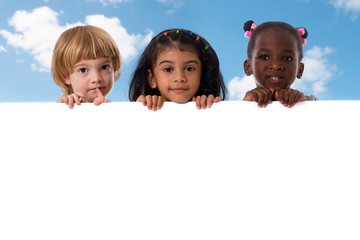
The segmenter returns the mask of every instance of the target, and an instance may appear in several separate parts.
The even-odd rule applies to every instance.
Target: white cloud
[[[323,48],[315,46],[311,49],[305,52],[303,60],[305,67],[304,73],[302,79],[296,79],[294,83],[291,87],[298,90],[303,91],[307,95],[313,94],[318,97],[326,91],[326,84],[332,77],[336,70],[336,66],[330,63],[326,56],[334,52],[333,50],[327,47]],[[229,93],[229,99],[236,100],[242,100],[246,92],[256,87],[255,81],[252,75],[250,76],[245,76],[241,79],[236,76],[232,79],[230,81],[227,86]]]
[[[241,79],[236,76],[232,79],[230,81],[227,86],[227,87],[229,94],[229,99],[232,100],[242,100],[244,97],[246,92],[256,87],[255,81],[252,75],[250,76],[246,76],[246,75]]]
[[[0,45],[0,52],[6,52],[6,50],[4,46]]]
[[[340,11],[341,10],[345,11],[346,13],[348,12],[359,13],[360,11],[360,0],[330,0],[331,4],[334,5],[335,8]]]
[[[323,94],[326,90],[326,84],[332,77],[336,70],[336,66],[334,64],[330,64],[328,58],[327,60],[327,55],[331,54],[335,51],[330,48],[326,47],[323,48],[316,46],[311,49],[305,52],[303,60],[305,67],[304,73],[302,78],[296,80],[292,87],[299,90],[313,94],[316,96]]]
[[[78,25],[91,24],[105,29],[114,39],[118,45],[122,58],[125,63],[131,60],[137,55],[139,54],[139,50],[145,46],[151,39],[154,33],[149,29],[146,35],[136,34],[129,34],[127,30],[122,26],[120,21],[117,17],[109,18],[103,15],[90,15],[86,17],[84,22],[69,23],[63,26],[60,26],[58,20],[58,13],[47,7],[40,7],[29,12],[22,10],[16,11],[15,13],[9,21],[9,26],[13,27],[15,32],[13,33],[3,29],[0,30],[0,34],[6,39],[8,45],[16,49],[21,49],[32,55],[38,64],[31,63],[32,69],[39,71],[49,71],[51,66],[51,58],[53,49],[56,42],[61,33],[67,29]]]
[[[173,8],[169,10],[168,9],[167,14],[171,15],[178,9],[182,8],[184,6],[185,2],[185,0],[155,0],[158,2],[165,5],[170,6]]]
[[[119,3],[126,2],[130,2],[133,0],[88,0],[86,1],[93,2],[99,2],[104,6],[108,6],[110,4],[114,4],[112,5]]]

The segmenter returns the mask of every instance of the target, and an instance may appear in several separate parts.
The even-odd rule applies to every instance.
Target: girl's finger
[[[220,97],[216,97],[213,101],[215,103],[223,101],[224,100]]]
[[[203,95],[199,98],[202,99],[200,101],[201,109],[205,109],[206,108],[206,104],[207,96],[205,95]]]
[[[152,108],[152,96],[151,95],[147,95],[146,97],[145,95],[145,106],[147,106],[148,110],[151,110]]]
[[[207,98],[206,105],[207,108],[210,108],[212,106],[212,102],[213,103],[215,98],[214,95],[210,94]]]
[[[157,95],[153,95],[152,98],[152,104],[151,109],[154,111],[158,110],[157,109],[158,100],[158,96]]]
[[[164,100],[163,102],[163,97],[161,96],[159,96],[157,104],[157,108],[158,110],[162,108],[163,104]]]
[[[146,99],[144,95],[140,95],[137,99],[136,102],[142,102],[143,106],[146,106]]]

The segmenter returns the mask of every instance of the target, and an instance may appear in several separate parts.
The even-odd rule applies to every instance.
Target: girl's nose
[[[175,71],[174,76],[174,82],[177,82],[182,83],[186,81],[186,79],[185,75],[183,71]]]
[[[282,64],[278,61],[273,61],[270,66],[271,69],[278,70],[283,70],[284,68]]]

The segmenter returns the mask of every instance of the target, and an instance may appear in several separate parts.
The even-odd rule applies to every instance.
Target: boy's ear
[[[248,59],[244,61],[244,69],[246,76],[250,76],[252,73],[250,61],[249,59]]]
[[[66,84],[70,85],[71,84],[70,77],[71,76],[65,77],[67,76],[63,76],[63,80]]]
[[[148,69],[148,82],[151,88],[155,89],[156,87],[157,89],[157,83],[156,79],[154,75],[150,69]]]
[[[302,76],[304,71],[304,63],[300,63],[299,66],[297,77],[299,80]]]

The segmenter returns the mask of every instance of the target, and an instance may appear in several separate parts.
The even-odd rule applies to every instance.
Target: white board
[[[211,109],[197,110],[194,103],[182,104],[166,103],[161,111],[153,112],[148,110],[139,103],[114,103],[95,106],[87,103],[70,110],[64,104],[48,103],[0,103],[0,239],[238,239],[360,239],[360,162],[359,145],[360,101],[321,101],[300,103],[290,110],[275,102],[264,109],[259,109],[255,103],[230,101],[216,104]]]

